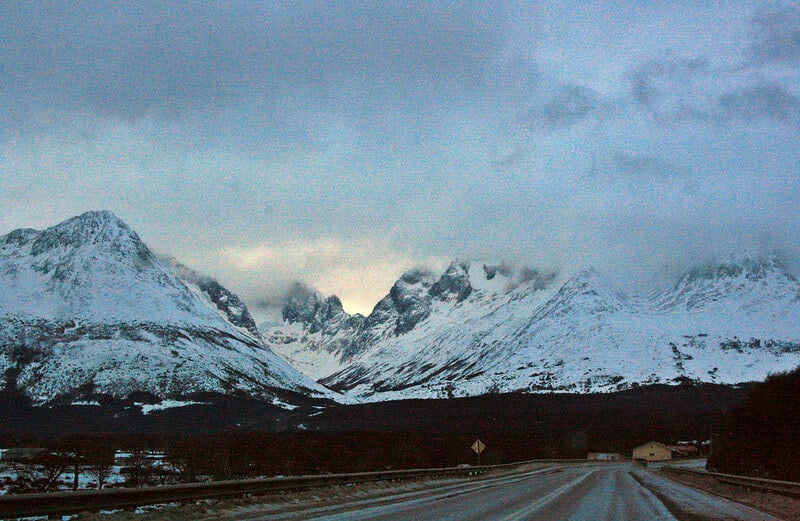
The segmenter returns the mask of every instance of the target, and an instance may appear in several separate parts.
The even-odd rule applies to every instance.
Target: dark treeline
[[[590,395],[548,394],[509,394],[445,400],[412,400],[345,406],[331,405],[279,414],[270,407],[227,400],[207,406],[185,407],[151,415],[120,415],[119,410],[90,407],[14,412],[4,424],[0,426],[0,446],[38,446],[69,453],[71,445],[131,451],[143,450],[166,451],[167,457],[180,471],[182,481],[206,475],[216,479],[241,477],[436,467],[479,462],[469,446],[479,437],[487,446],[480,463],[491,464],[542,458],[585,458],[588,451],[629,453],[634,446],[649,441],[704,440],[719,433],[720,419],[741,401],[747,390],[715,385],[655,386],[614,393]],[[26,420],[42,421],[37,427]]]
[[[371,432],[340,433],[223,433],[181,436],[131,435],[91,435],[54,439],[24,439],[26,446],[45,448],[48,453],[30,460],[31,464],[42,466],[62,465],[64,475],[74,462],[84,467],[113,464],[115,450],[122,450],[132,455],[141,452],[165,452],[165,460],[178,471],[177,480],[189,482],[209,477],[218,480],[262,476],[357,472],[395,469],[447,467],[464,463],[477,464],[477,456],[469,449],[475,439],[465,434],[449,436],[409,433]],[[521,436],[508,438],[517,442],[503,443],[498,439],[486,438],[489,447],[482,455],[482,463],[499,463],[542,456],[540,447]],[[1,440],[0,443],[18,443],[23,440]],[[62,458],[60,463],[52,457]]]
[[[754,387],[751,392],[732,412],[714,445],[714,449],[708,461],[708,468],[716,471],[785,480],[800,481],[800,368],[791,372],[770,376],[765,382]]]
[[[309,428],[332,432],[346,429],[426,432],[439,435],[465,433],[492,443],[505,460],[519,454],[521,458],[585,458],[588,452],[617,452],[629,456],[634,446],[650,441],[674,443],[680,440],[707,440],[716,436],[721,426],[720,421],[747,394],[747,389],[708,384],[671,386],[655,385],[613,393],[585,395],[555,394],[530,395],[526,394],[491,395],[450,400],[417,400],[377,403],[328,409],[308,421]]]

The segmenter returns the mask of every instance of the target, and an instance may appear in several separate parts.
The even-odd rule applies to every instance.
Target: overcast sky
[[[738,251],[777,251],[796,262],[800,241],[800,3],[727,1],[613,2],[323,2],[157,2],[3,1],[0,13],[0,235],[19,227],[43,228],[87,210],[110,209],[125,221],[157,252],[168,254],[230,286],[252,306],[275,301],[292,280],[302,280],[326,293],[338,293],[349,311],[368,312],[402,271],[420,264],[440,268],[454,257],[502,260],[567,270],[592,266],[627,284],[643,282],[685,264]]]

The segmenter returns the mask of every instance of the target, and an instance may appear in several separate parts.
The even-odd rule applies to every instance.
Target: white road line
[[[552,492],[527,505],[520,509],[509,513],[505,516],[499,519],[499,521],[517,521],[522,518],[529,516],[557,498],[561,496],[569,490],[575,487],[584,481],[596,471],[592,470],[580,476],[574,480],[558,488]]]

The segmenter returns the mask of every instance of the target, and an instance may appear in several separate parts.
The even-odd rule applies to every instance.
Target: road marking
[[[571,489],[575,487],[584,481],[595,472],[595,469],[580,476],[574,480],[558,488],[552,492],[540,498],[536,501],[520,509],[510,513],[500,519],[499,521],[517,521],[522,518],[530,515],[539,510],[546,505],[559,497]]]

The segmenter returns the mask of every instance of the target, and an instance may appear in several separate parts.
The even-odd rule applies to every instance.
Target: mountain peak
[[[709,281],[723,279],[732,279],[742,277],[754,281],[761,280],[770,273],[777,272],[790,277],[780,260],[775,255],[752,255],[749,254],[711,262],[691,270],[684,276],[681,282],[685,283],[702,280]]]
[[[447,300],[454,295],[457,302],[465,300],[471,294],[472,288],[469,278],[469,272],[470,262],[462,260],[457,260],[452,262],[436,283],[431,286],[430,291],[431,297],[441,300]]]
[[[351,317],[344,310],[341,300],[335,295],[325,297],[320,293],[299,282],[295,282],[290,289],[285,298],[282,313],[283,320],[290,323],[299,322],[305,326],[311,334],[324,329],[330,321],[337,322]]]
[[[758,302],[800,298],[797,282],[776,255],[760,255],[744,254],[707,263],[686,272],[676,283],[671,290],[658,298],[658,307],[665,309],[676,306],[680,308],[689,309],[720,305],[725,302],[746,308],[757,306]]]
[[[282,319],[290,323],[299,322],[304,323],[312,321],[315,313],[322,299],[322,295],[318,292],[302,283],[298,282],[294,282],[291,286],[284,299],[282,310]]]
[[[40,255],[48,251],[58,248],[71,248],[89,245],[112,244],[120,245],[125,242],[131,250],[140,255],[145,255],[147,249],[139,238],[137,234],[112,212],[106,210],[102,211],[91,211],[69,219],[40,232],[32,246],[31,253],[35,255]]]
[[[88,234],[93,232],[98,233],[105,231],[120,230],[131,231],[127,224],[125,223],[111,211],[107,210],[99,210],[97,211],[89,211],[66,220],[52,227],[64,230],[73,228],[85,230]]]
[[[195,392],[250,393],[255,396],[274,397],[279,388],[299,392],[326,393],[323,389],[301,375],[265,347],[255,333],[246,334],[239,329],[253,324],[235,323],[230,317],[247,318],[234,295],[200,277],[209,299],[190,288],[167,265],[159,261],[131,229],[111,212],[88,212],[41,231],[22,230],[9,234],[0,244],[0,284],[4,289],[0,303],[0,370],[11,375],[5,384],[19,388],[36,403],[46,403],[55,398],[71,399],[83,388],[120,397],[134,391],[146,391],[162,397],[183,397]]]

